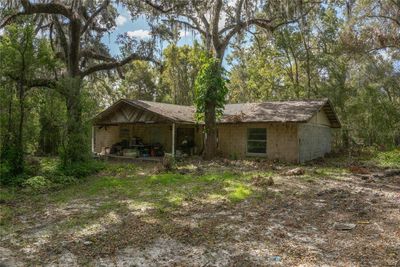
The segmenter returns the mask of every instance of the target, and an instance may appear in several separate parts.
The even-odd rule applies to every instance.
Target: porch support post
[[[92,147],[92,153],[96,152],[95,151],[95,128],[92,124],[92,143],[91,141],[92,145],[91,143]]]
[[[175,157],[175,127],[176,129],[175,124],[173,121],[172,126],[172,156]]]

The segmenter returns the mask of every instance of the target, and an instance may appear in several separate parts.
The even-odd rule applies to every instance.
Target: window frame
[[[266,156],[267,154],[267,129],[264,127],[249,127],[248,129],[247,127],[246,144],[246,155],[249,156]],[[256,142],[265,143],[265,151],[264,153],[254,152],[249,152],[249,141],[252,142]],[[265,140],[259,140],[249,139],[250,133],[250,131],[253,129],[261,129],[265,130]]]

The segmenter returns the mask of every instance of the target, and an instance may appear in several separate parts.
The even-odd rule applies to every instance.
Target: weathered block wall
[[[247,154],[247,128],[266,128],[267,134],[267,138],[266,157],[270,159],[276,159],[293,162],[298,162],[298,149],[297,126],[296,124],[286,123],[238,123],[236,124],[222,124],[218,125],[218,149],[223,156],[228,157],[232,157],[243,158],[250,155]]]
[[[298,129],[299,137],[299,161],[303,162],[317,158],[322,157],[327,153],[331,152],[331,128],[320,124],[310,123],[306,123],[302,124],[299,124],[299,131]]]
[[[132,124],[130,130],[130,137],[137,137],[142,138],[143,142],[147,144],[152,143],[160,143],[163,145],[165,152],[170,152],[172,144],[171,135],[172,134],[171,125],[165,124]]]
[[[112,144],[114,144],[119,141],[119,126],[104,126],[102,127],[94,126],[94,152],[100,153],[103,146],[104,147],[111,147]]]

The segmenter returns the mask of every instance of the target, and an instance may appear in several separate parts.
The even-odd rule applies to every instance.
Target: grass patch
[[[400,149],[395,149],[391,151],[377,152],[377,154],[375,158],[375,163],[376,161],[377,165],[383,167],[400,168]]]
[[[3,203],[12,201],[17,197],[17,193],[15,188],[13,187],[8,187],[6,188],[0,188],[0,204]]]
[[[250,196],[253,192],[249,185],[240,182],[234,181],[232,181],[228,183],[228,187],[225,189],[228,193],[227,195],[228,199],[232,201],[233,202],[238,202],[244,200]]]
[[[0,225],[3,230],[7,230],[3,228],[10,228],[12,226],[12,222],[14,213],[12,208],[8,206],[2,205],[0,207]],[[2,232],[1,230],[0,233]]]
[[[189,180],[193,178],[189,175],[184,175],[173,173],[164,173],[166,174],[161,174],[153,175],[148,178],[148,181],[152,184],[170,185],[180,183],[184,183],[189,181]]]

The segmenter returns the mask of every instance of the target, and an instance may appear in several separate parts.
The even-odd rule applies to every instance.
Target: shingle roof
[[[319,110],[323,109],[328,117],[333,127],[340,127],[340,123],[328,99],[324,99],[322,100],[287,101],[280,101],[256,103],[229,104],[225,106],[222,118],[220,120],[221,123],[243,122],[306,122],[314,116]]]
[[[196,123],[194,115],[195,113],[195,108],[192,106],[188,106],[171,104],[156,102],[147,101],[139,100],[125,100],[134,105],[136,105],[142,108],[160,115],[171,120],[179,122],[191,122]]]
[[[223,116],[219,119],[219,123],[259,122],[306,122],[310,119],[320,110],[324,110],[330,121],[332,126],[336,128],[340,127],[340,123],[332,106],[327,98],[322,100],[285,101],[277,101],[257,103],[252,103],[230,104],[225,105]],[[139,100],[128,100],[124,99],[119,101],[105,111],[109,110],[120,102],[124,102],[136,107],[153,113],[172,121],[190,123],[196,123],[195,116],[195,108],[192,106],[186,106]],[[102,112],[94,118],[100,120]]]

